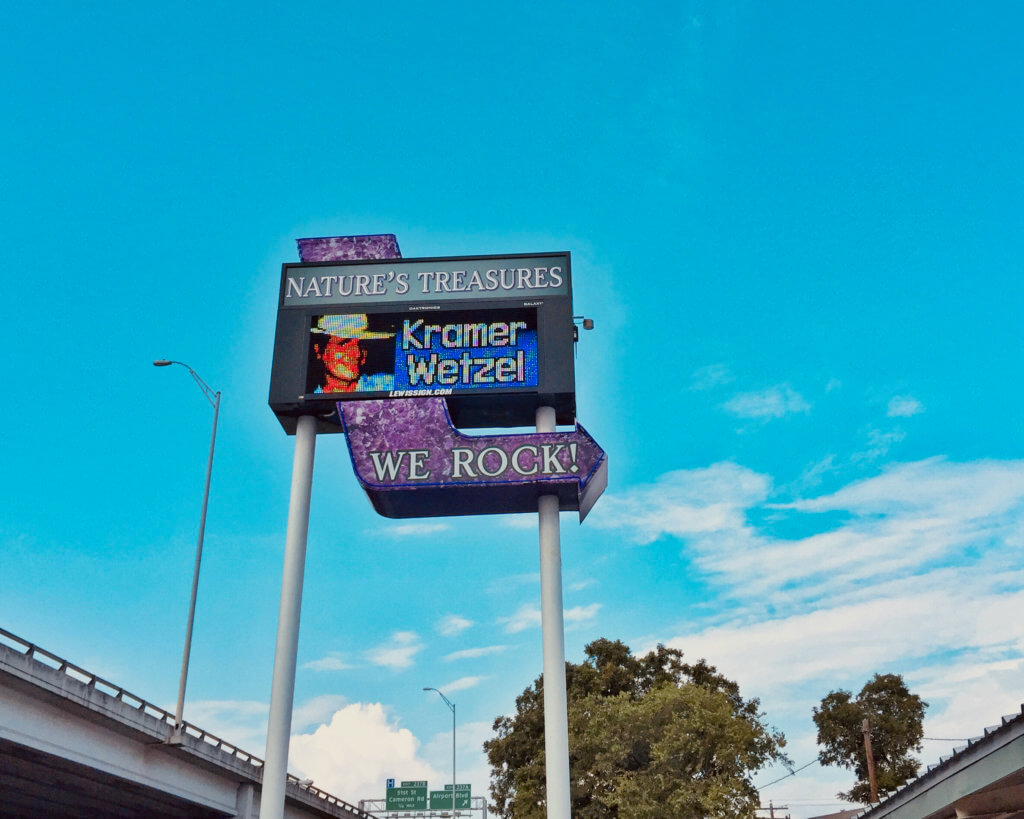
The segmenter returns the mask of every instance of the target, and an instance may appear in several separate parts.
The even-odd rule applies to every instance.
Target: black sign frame
[[[316,394],[308,392],[311,324],[318,315],[404,313],[429,319],[432,314],[465,314],[469,320],[475,311],[522,308],[536,311],[538,374],[536,386],[461,388],[445,396],[453,423],[459,428],[516,427],[534,426],[537,407],[553,406],[558,424],[574,424],[576,411],[574,356],[575,328],[573,322],[570,252],[326,262],[285,263],[282,272],[268,403],[286,432],[294,434],[298,416],[318,416],[318,432],[341,432],[336,405],[338,401],[403,397],[391,391]],[[325,280],[321,274],[333,273],[336,284],[350,271],[358,271],[362,292],[358,299],[336,294],[326,298],[319,286],[308,301],[301,298],[303,291],[313,292],[313,279]],[[413,272],[398,275],[410,279],[402,296],[394,285],[396,269]],[[447,289],[439,293],[440,282],[435,271],[444,269]],[[496,276],[499,269],[504,274],[522,270],[518,275]],[[462,275],[458,279],[446,273],[457,270]]]

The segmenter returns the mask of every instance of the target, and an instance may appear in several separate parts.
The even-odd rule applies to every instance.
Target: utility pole
[[[771,800],[767,808],[763,807],[759,808],[759,810],[768,810],[769,812],[770,819],[775,819],[775,810],[788,810],[790,806],[783,805],[779,806],[775,806]],[[786,817],[779,817],[779,819],[789,819],[789,815],[787,813]]]
[[[870,799],[871,803],[878,803],[878,798],[877,784],[871,742],[871,736],[869,722],[865,717],[862,723],[862,730],[864,739],[870,790]]]

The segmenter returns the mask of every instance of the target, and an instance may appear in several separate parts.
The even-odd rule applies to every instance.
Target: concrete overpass
[[[63,819],[96,819],[108,817],[160,819],[233,817],[253,819],[258,816],[263,765],[260,759],[186,722],[184,733],[172,743],[174,715],[0,628],[0,814],[6,819],[36,819],[53,816]],[[374,819],[361,809],[289,775],[284,815],[289,819],[321,818]]]

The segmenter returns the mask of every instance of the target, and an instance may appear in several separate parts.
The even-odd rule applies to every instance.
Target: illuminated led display
[[[525,308],[503,308],[429,312],[352,313],[313,315],[310,321],[306,394],[363,397],[368,393],[394,395],[446,395],[466,390],[536,388],[539,382],[537,310]]]

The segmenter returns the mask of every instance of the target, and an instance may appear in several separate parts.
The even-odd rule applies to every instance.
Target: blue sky
[[[2,92],[0,235],[7,281],[0,325],[3,427],[0,625],[163,705],[174,706],[211,411],[182,369],[154,370],[152,358],[185,360],[224,395],[185,716],[262,756],[293,448],[266,405],[280,263],[297,260],[296,237],[394,232],[406,256],[571,251],[576,311],[596,319],[577,353],[578,418],[610,454],[610,488],[582,528],[569,513],[562,525],[568,659],[595,637],[620,638],[639,651],[664,641],[720,666],[787,736],[798,766],[815,758],[811,707],[834,687],[858,688],[875,672],[899,672],[930,704],[926,737],[971,737],[1024,701],[1024,424],[1020,424],[1023,154],[1021,11],[1015,4],[803,3],[528,4],[483,10],[478,4],[210,4],[9,4],[0,12]],[[448,710],[424,685],[445,689],[460,708],[460,766],[481,794],[487,779],[479,742],[541,668],[536,521],[529,516],[392,522],[375,516],[353,477],[342,437],[318,441],[300,645],[292,765],[348,800],[382,795],[385,777],[444,780],[450,754]],[[850,776],[814,766],[762,792],[799,818],[828,812]],[[934,763],[952,744],[927,741],[922,759]]]

